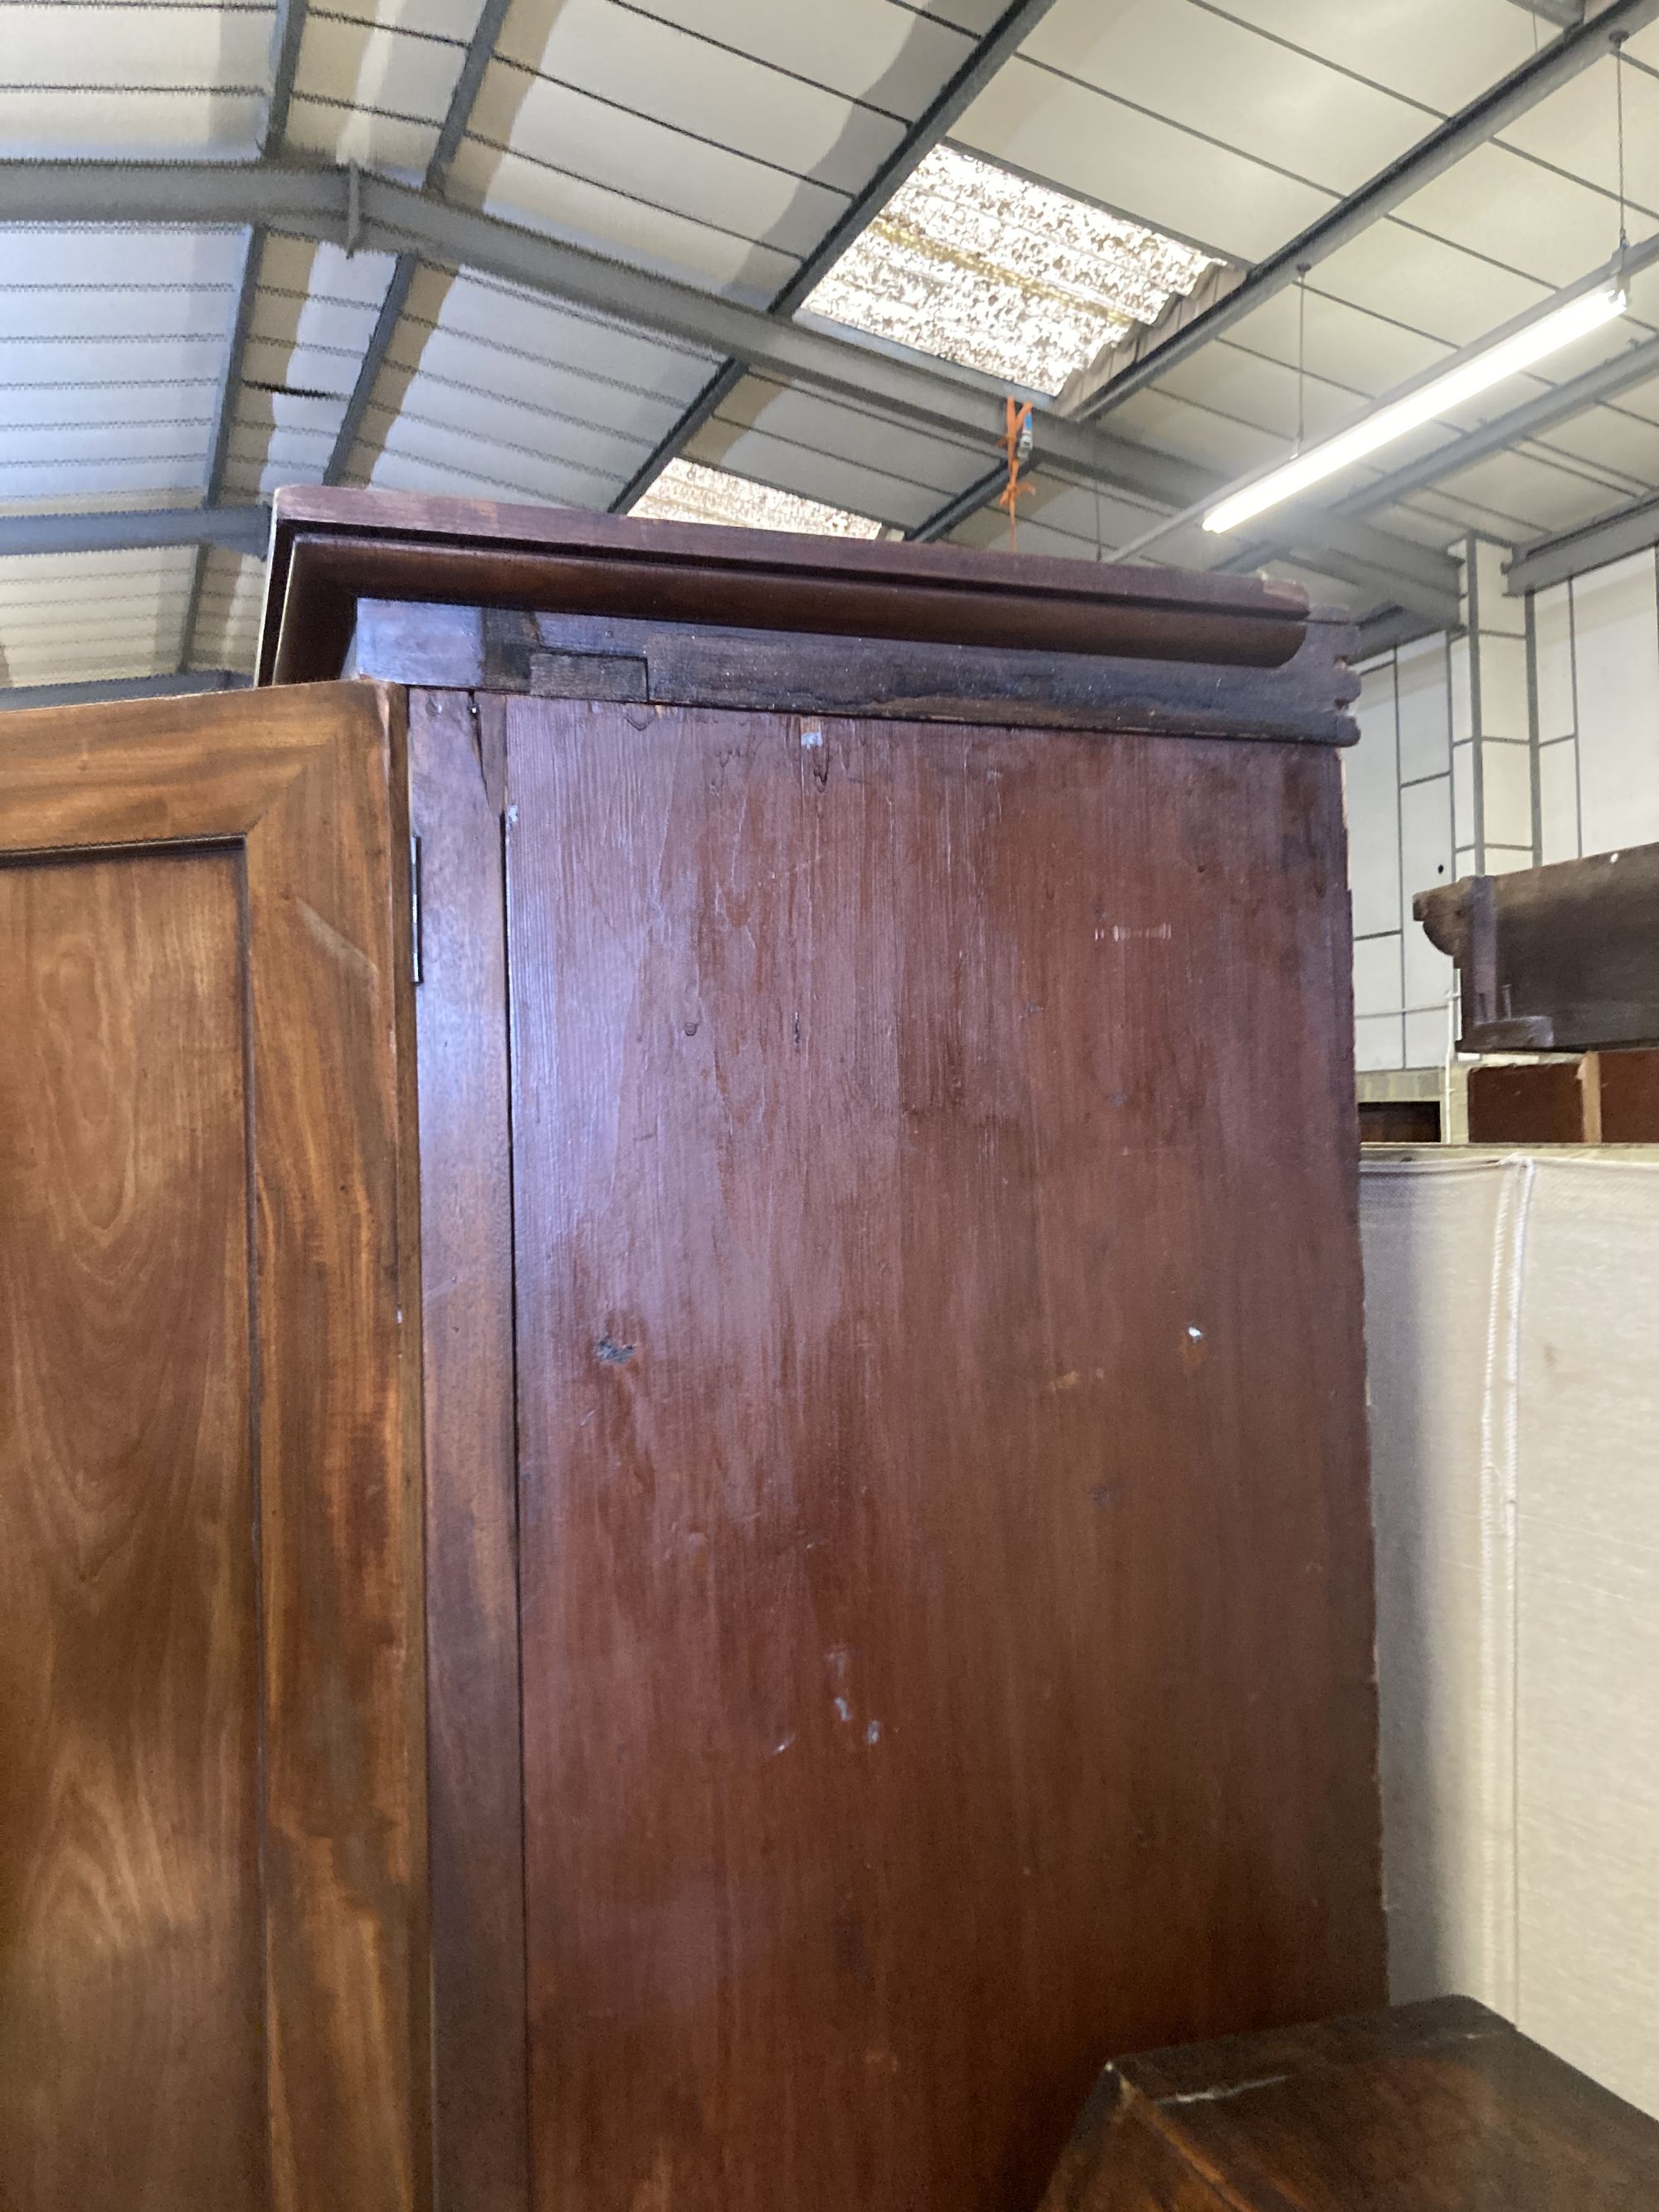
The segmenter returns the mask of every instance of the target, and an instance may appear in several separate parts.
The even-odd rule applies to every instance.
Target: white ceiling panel
[[[295,97],[317,97],[349,107],[441,125],[456,84],[465,52],[465,35],[412,33],[400,27],[377,27],[313,9],[307,15],[295,82]]]
[[[5,294],[0,304],[5,340],[182,337],[211,337],[223,342],[236,300],[234,289],[189,290],[140,285],[54,289],[16,287]]]
[[[1478,149],[1398,206],[1396,222],[1413,227],[1541,281],[1550,289],[1588,274],[1611,256],[1618,244],[1617,203],[1600,191],[1522,159],[1499,146],[1489,145]]]
[[[1563,174],[1583,178],[1607,194],[1616,194],[1618,180],[1617,100],[1613,62],[1609,56],[1584,70],[1504,131],[1499,145],[1534,157]],[[1626,63],[1624,81],[1627,192],[1633,208],[1647,218],[1632,228],[1645,232],[1659,215],[1659,78]],[[1659,68],[1659,25],[1630,43],[1632,55],[1650,47],[1654,67]]]
[[[1224,258],[1249,261],[1263,257],[1332,208],[1335,195],[1120,102],[1017,58],[994,78],[951,135],[957,142]]]
[[[0,501],[32,501],[43,508],[68,507],[74,495],[95,486],[94,502],[101,507],[107,493],[143,493],[140,505],[161,504],[160,495],[168,490],[199,495],[201,471],[200,456],[181,461],[137,454],[125,459],[102,459],[79,464],[58,461],[0,463]]]
[[[984,451],[965,441],[955,441],[902,426],[860,408],[751,374],[721,403],[715,421],[737,431],[755,428],[781,440],[848,459],[948,496],[985,468]]]
[[[573,437],[614,447],[618,456],[632,449],[639,460],[672,429],[684,409],[678,402],[555,369],[536,374],[528,364],[434,332],[419,345],[417,333],[405,332],[388,361],[377,387],[377,397],[388,404],[397,399],[446,418],[471,410],[480,426],[493,422],[505,436],[526,434],[526,425],[545,420],[551,449],[567,449]],[[516,365],[524,373],[518,377],[500,373]]]
[[[806,253],[846,210],[846,197],[776,167],[699,140],[650,118],[618,109],[568,87],[497,68],[489,72],[471,133],[472,139],[551,160],[559,170],[732,234],[764,243],[793,257]]]
[[[189,664],[192,668],[227,668],[245,675],[252,672],[264,592],[264,562],[211,547],[204,562],[199,610]]]
[[[142,284],[160,289],[234,287],[240,280],[246,233],[238,228],[198,228],[138,227],[117,223],[106,226],[51,225],[0,225],[0,289],[13,286],[58,289]]]
[[[136,4],[84,5],[78,0],[53,0],[52,6],[8,5],[4,10],[4,77],[8,86],[23,87],[58,85],[71,75],[76,86],[106,86],[123,91],[152,86],[219,91],[263,88],[268,78],[268,56],[274,12],[271,6]]]
[[[1395,316],[1382,314],[1333,295],[1325,286],[1326,269],[1322,266],[1308,278],[1305,304],[1305,358],[1309,372],[1335,386],[1375,396],[1416,377],[1444,359],[1448,348],[1442,340]],[[1234,348],[1284,363],[1293,363],[1298,356],[1298,301],[1295,287],[1279,292],[1243,317],[1202,358]]]
[[[436,126],[421,119],[360,110],[309,96],[296,97],[290,106],[284,141],[285,149],[342,163],[355,161],[365,167],[378,167],[407,182],[420,179],[435,152],[439,133]]]
[[[26,608],[76,607],[81,594],[92,589],[108,590],[113,598],[149,604],[160,592],[187,589],[192,557],[189,549],[160,548],[83,554],[0,555],[0,617]]]
[[[972,39],[951,24],[886,0],[837,0],[836,6],[780,6],[775,0],[650,0],[648,13],[773,67],[892,115],[912,118],[921,111],[971,51]]]
[[[12,159],[125,155],[180,158],[247,155],[254,151],[264,107],[272,14],[269,7],[81,5],[75,0],[55,0],[53,6],[8,4],[0,9],[0,141]]]
[[[1540,305],[1549,295],[1549,283],[1523,276],[1391,220],[1377,222],[1319,264],[1318,277],[1321,290],[1382,316],[1396,315],[1455,348],[1471,343],[1504,322]]]
[[[632,9],[620,9],[611,0],[516,0],[497,50],[520,71],[532,71],[610,105],[618,115],[629,111],[674,125],[680,132],[848,193],[856,191],[902,136],[901,122]]]
[[[397,464],[403,469],[430,471],[429,484],[403,479],[403,488],[441,489],[463,477],[495,487],[495,496],[604,508],[626,479],[622,471],[608,475],[597,467],[459,433],[442,424],[416,420],[407,413],[394,417],[386,410],[371,407],[366,418],[363,445],[370,450],[378,443],[381,451],[374,466],[373,482],[390,482],[380,463]]]
[[[499,357],[503,379],[517,374],[514,362],[534,374],[545,365],[673,400],[688,400],[698,392],[717,365],[714,357],[629,328],[574,306],[533,295],[465,270],[457,273],[425,270],[417,274],[409,295],[408,320],[469,347],[483,346]],[[517,398],[530,396],[508,381],[485,386]]]
[[[377,386],[376,415],[385,416],[394,411],[425,426],[492,442],[503,451],[591,470],[600,483],[627,479],[646,459],[654,441],[647,436],[615,432],[586,421],[457,386],[424,372],[402,375],[390,370]]]
[[[22,92],[0,89],[0,138],[9,158],[234,158],[252,155],[266,103],[263,91],[130,91],[95,85]],[[115,11],[141,15],[140,7]],[[8,15],[29,11],[8,7]]]
[[[593,184],[549,164],[491,148],[469,138],[459,151],[450,175],[458,196],[470,199],[490,213],[550,231],[638,264],[694,281],[753,304],[766,304],[795,271],[796,259],[774,248],[688,218],[673,209]]]
[[[1160,451],[1208,465],[1225,477],[1240,475],[1285,457],[1284,440],[1237,419],[1178,398],[1160,386],[1141,391],[1119,407],[1110,418],[1114,431]]]
[[[1219,0],[1229,17],[1443,115],[1462,108],[1502,76],[1532,57],[1535,46],[1554,36],[1553,27],[1516,8],[1513,0],[1459,0],[1449,9],[1443,0],[1364,0],[1364,5],[1333,4],[1333,0]]]
[[[1097,88],[1113,101],[1166,119],[1193,136],[1194,143],[1234,149],[1291,177],[1341,193],[1350,191],[1400,155],[1424,132],[1421,107],[1237,22],[1224,10],[1194,6],[1189,0],[1122,0],[1103,9],[1097,0],[1057,0],[1024,43],[1021,56]]]
[[[1551,430],[1546,436],[1523,444],[1519,449],[1540,458],[1576,463],[1633,492],[1659,488],[1659,425],[1627,414],[1616,415],[1606,408],[1593,409]]]
[[[45,380],[32,383],[10,383],[0,376],[0,441],[15,432],[63,426],[78,428],[125,424],[135,434],[144,434],[159,426],[210,419],[217,404],[217,380],[207,377],[191,384],[114,380],[73,383],[62,380]]]
[[[1547,464],[1524,453],[1512,452],[1494,455],[1443,479],[1433,488],[1440,496],[1483,507],[1497,513],[1522,519],[1535,531],[1551,532],[1576,526],[1621,504],[1621,495],[1562,468]]]

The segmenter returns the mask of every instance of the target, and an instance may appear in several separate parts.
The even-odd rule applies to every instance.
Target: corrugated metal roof
[[[831,9],[750,0],[514,0],[500,18],[448,0],[350,0],[305,11],[204,0],[0,3],[0,152],[11,158],[357,163],[705,291],[768,310],[872,185],[939,139],[1037,187],[1064,194],[1108,236],[1131,224],[1246,269],[1285,246],[1557,34],[1510,0],[1379,0],[1362,9],[1301,0],[1054,0],[963,111],[925,124],[1005,17],[1003,0],[842,0]],[[753,485],[892,529],[919,531],[998,465],[995,443],[896,422],[880,407],[757,374],[726,378],[703,416],[690,412],[722,367],[720,355],[467,268],[421,266],[265,229],[134,226],[112,204],[107,223],[0,224],[0,518],[258,501],[283,482],[340,480],[610,507],[672,452],[725,480],[698,496],[754,502]],[[1300,410],[1316,435],[1589,270],[1610,252],[1617,228],[1612,59],[1603,55],[1317,263],[1305,288],[1305,377],[1298,380],[1298,300],[1281,289],[1110,411],[1111,434],[1224,478],[1285,455]],[[185,546],[89,555],[0,554],[0,653],[12,684],[250,664],[260,581],[256,560]],[[1659,486],[1659,377],[1412,491],[1366,519],[1411,544],[1440,548],[1473,528],[1520,542],[1606,514]],[[1640,273],[1626,321],[1421,432],[1334,488],[1342,498],[1659,330],[1659,270]],[[1040,476],[1021,510],[1020,545],[1086,558],[1141,536],[1167,508]],[[1630,228],[1638,239],[1659,228],[1659,23],[1632,39],[1626,85]],[[1046,325],[1018,356],[965,345],[943,317],[883,315],[863,321],[1032,381],[1065,353]],[[1158,556],[1213,562],[1238,550],[1186,528],[1157,546]],[[869,247],[815,303],[848,317],[851,280],[879,289]],[[981,509],[954,530],[962,543],[1002,542],[1006,518]],[[276,82],[283,27],[297,31],[291,85]],[[1365,589],[1324,578],[1323,595],[1366,605]]]

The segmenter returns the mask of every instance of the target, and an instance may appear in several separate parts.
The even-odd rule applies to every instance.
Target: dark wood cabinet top
[[[1473,1999],[1449,1996],[1310,2027],[1236,2037],[1129,2057],[1105,2069],[1051,2183],[1040,2212],[1651,2212],[1659,2203],[1659,2124],[1566,2064]]]
[[[1299,654],[1312,627],[1330,637],[1328,667],[1345,651],[1352,633],[1339,617],[1311,613],[1300,587],[1264,579],[980,552],[949,546],[748,531],[391,492],[296,487],[276,495],[270,575],[259,664],[260,682],[305,681],[340,672],[359,599],[401,599],[901,641],[1276,670]]]

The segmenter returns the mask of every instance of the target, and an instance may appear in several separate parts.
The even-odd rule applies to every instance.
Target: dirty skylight
[[[722,471],[676,459],[671,461],[629,512],[638,517],[866,538],[879,535],[881,522]]]
[[[1055,393],[1069,375],[1138,323],[1152,322],[1173,294],[1188,294],[1210,258],[1158,234],[948,146],[931,153],[805,301],[807,312],[990,374],[1038,392]]]

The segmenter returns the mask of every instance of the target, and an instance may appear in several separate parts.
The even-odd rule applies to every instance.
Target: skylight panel
[[[671,461],[629,512],[638,517],[863,538],[877,538],[883,527],[882,522],[720,470],[677,459]]]
[[[1153,322],[1172,295],[1189,293],[1211,257],[1076,198],[947,146],[932,151],[808,297],[804,311],[971,368],[1039,392],[1056,393],[1070,374],[1139,324]]]

